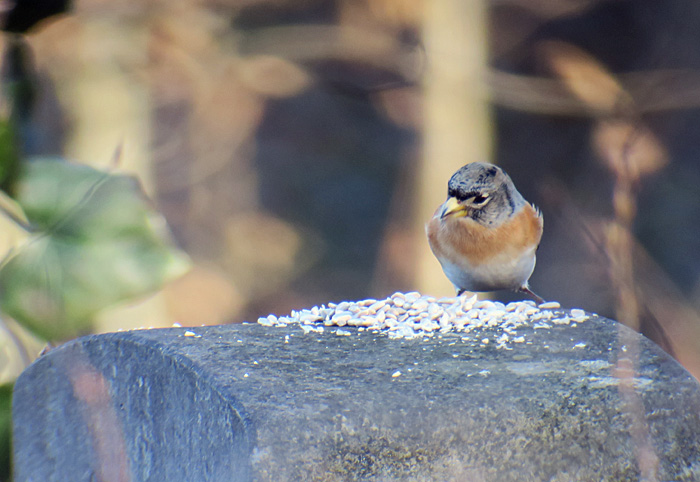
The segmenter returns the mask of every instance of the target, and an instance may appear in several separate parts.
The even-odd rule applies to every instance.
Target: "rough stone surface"
[[[14,403],[16,480],[251,481],[503,481],[640,480],[640,460],[648,463],[658,457],[657,480],[700,480],[700,386],[687,372],[653,343],[612,321],[593,316],[582,323],[546,327],[519,326],[517,335],[527,340],[502,350],[494,343],[498,328],[484,326],[467,334],[450,332],[412,339],[391,339],[387,334],[354,327],[326,326],[324,332],[301,330],[298,326],[268,327],[257,324],[137,331],[86,337],[57,348],[35,362],[17,381]],[[614,370],[617,359],[637,350],[639,354],[634,385],[640,404],[625,396]],[[643,451],[645,438],[651,441],[651,453]]]

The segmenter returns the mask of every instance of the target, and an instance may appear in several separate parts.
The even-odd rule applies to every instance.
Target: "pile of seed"
[[[498,348],[508,348],[508,342],[523,343],[526,339],[518,334],[517,329],[526,325],[538,329],[557,325],[583,322],[589,317],[583,310],[574,309],[567,312],[559,310],[559,303],[551,302],[537,305],[532,301],[522,301],[505,304],[496,301],[478,300],[476,295],[438,299],[415,292],[403,293],[398,292],[385,299],[380,300],[370,299],[353,302],[332,303],[292,312],[289,316],[277,316],[272,314],[258,319],[258,323],[265,326],[281,326],[298,325],[306,333],[312,332],[321,333],[325,327],[358,327],[358,331],[386,332],[390,338],[411,338],[451,332],[470,333],[490,328],[491,336],[480,339],[484,345],[492,338]],[[335,334],[350,336],[351,331],[336,328]],[[493,337],[493,330],[497,330],[497,336]]]

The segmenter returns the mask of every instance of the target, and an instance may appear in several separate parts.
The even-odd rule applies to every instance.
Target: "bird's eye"
[[[488,195],[484,195],[478,194],[472,198],[472,203],[475,205],[481,205],[485,204],[488,199]]]

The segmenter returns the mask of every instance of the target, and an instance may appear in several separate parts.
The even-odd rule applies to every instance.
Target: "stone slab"
[[[520,327],[526,341],[504,349],[483,341],[491,335],[489,328],[471,334],[447,333],[424,338],[390,339],[386,334],[351,328],[328,327],[321,333],[301,331],[298,326],[270,327],[253,324],[135,331],[85,337],[52,350],[26,370],[16,384],[14,404],[15,469],[17,481],[75,480],[194,481],[501,481],[640,480],[640,469],[639,416],[652,444],[651,460],[658,456],[657,480],[700,480],[700,385],[677,363],[649,340],[610,320],[593,316],[583,323],[542,328]],[[636,408],[623,396],[614,369],[617,358],[627,352],[619,340],[639,346],[639,361],[634,386],[642,405]]]

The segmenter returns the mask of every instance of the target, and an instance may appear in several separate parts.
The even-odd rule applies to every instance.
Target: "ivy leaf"
[[[10,480],[11,472],[11,463],[12,443],[11,439],[12,429],[12,415],[11,408],[13,383],[0,384],[0,480]]]
[[[93,316],[99,311],[118,302],[156,291],[168,281],[184,273],[189,266],[186,256],[172,245],[167,236],[163,219],[150,205],[136,179],[128,176],[112,174],[56,159],[32,159],[24,165],[16,184],[16,202],[23,211],[32,235],[26,244],[7,255],[0,269],[0,309],[40,336],[50,340],[61,340],[81,334],[89,329]]]
[[[18,170],[19,162],[19,156],[16,145],[16,135],[12,123],[8,120],[0,119],[0,189],[8,192],[12,192],[12,186]]]

